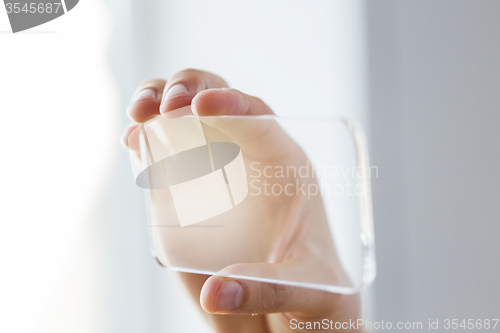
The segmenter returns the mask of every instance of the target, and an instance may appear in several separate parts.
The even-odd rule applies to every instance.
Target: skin
[[[174,272],[177,279],[199,306],[201,312],[216,332],[301,332],[290,328],[290,319],[306,322],[327,319],[337,322],[355,321],[361,317],[359,295],[343,295],[309,289],[223,277]],[[127,111],[134,123],[125,129],[122,138],[123,144],[133,150],[139,149],[130,137],[140,124],[159,114],[164,114],[192,104],[194,114],[200,116],[229,115],[253,115],[274,114],[262,100],[228,87],[225,81],[214,74],[193,69],[186,69],[171,76],[168,80],[152,79],[142,82],[136,90]],[[348,284],[347,278],[336,258],[335,250],[327,231],[327,223],[320,197],[299,204],[302,213],[293,226],[286,229],[273,247],[271,259],[263,263],[229,265],[220,272],[225,273],[274,276],[280,278],[297,275],[306,270],[311,271],[342,284]],[[245,154],[267,162],[301,165],[306,159],[299,147],[278,128],[243,128],[236,125],[217,128],[239,144]],[[333,259],[326,261],[325,256]]]

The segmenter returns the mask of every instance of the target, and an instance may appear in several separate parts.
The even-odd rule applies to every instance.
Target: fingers
[[[161,103],[161,99],[166,82],[165,80],[159,79],[151,79],[143,82],[139,85],[134,94],[127,110],[129,117],[136,122],[142,123],[154,116],[159,114],[159,108]]]
[[[239,316],[221,316],[212,314],[202,311],[203,314],[214,329],[215,332],[225,333],[244,332],[267,332],[266,327],[267,324],[264,316],[252,317],[254,316],[244,316],[243,318]],[[202,275],[190,273],[185,273],[172,271],[174,277],[179,278],[181,282],[187,286],[187,290],[195,302],[199,307],[200,290],[207,279],[207,275]]]
[[[169,79],[164,91],[160,108],[161,113],[164,114],[184,107],[190,105],[195,95],[201,91],[213,88],[223,88],[228,87],[225,81],[221,78],[211,73],[194,69],[186,69],[176,73]]]
[[[138,129],[140,125],[135,123],[127,126],[122,133],[120,140],[121,145],[126,149],[131,149],[138,152],[139,151],[138,130]]]
[[[176,73],[167,81],[160,79],[150,79],[142,82],[137,88],[127,109],[127,113],[131,119],[138,123],[143,123],[155,116],[160,114],[160,110],[165,114],[171,111],[180,109],[191,104],[192,99],[196,93],[205,89],[228,87],[223,79],[211,73],[193,69],[186,69]],[[134,142],[133,138],[129,138],[129,135],[135,133],[136,125],[132,125],[123,132],[121,142],[126,148]],[[139,147],[129,147],[135,151]],[[184,115],[183,113],[176,116]],[[132,146],[137,146],[133,143]]]
[[[204,283],[200,297],[200,302],[204,310],[210,313],[229,314],[263,314],[283,312],[299,313],[303,315],[318,316],[331,312],[334,306],[339,303],[340,299],[346,296],[310,289],[240,279],[236,279],[219,276],[212,276]],[[279,279],[283,272],[288,269],[287,264],[239,264],[228,267],[231,272],[238,272],[238,275],[257,276],[267,276]]]
[[[297,153],[298,148],[273,118],[241,117],[243,118],[202,118],[203,122],[217,129],[232,139],[248,155],[262,159],[280,159],[292,153]],[[201,117],[226,115],[243,116],[253,116],[274,115],[273,111],[260,99],[243,93],[235,89],[224,88],[222,89],[210,89],[202,91],[195,96],[192,101],[192,112]]]
[[[235,89],[224,88],[222,89],[213,89],[205,90],[197,94],[192,103],[198,116],[208,116],[231,115],[270,115],[274,114],[273,112],[263,101],[256,97],[245,94]]]
[[[178,109],[191,104],[192,98],[200,91],[211,88],[219,88],[228,87],[223,79],[211,73],[193,69],[187,69],[176,73],[167,81],[160,79],[150,79],[143,82],[139,85],[134,94],[127,110],[130,118],[138,123],[142,123],[154,116],[160,114],[160,107],[163,113]]]
[[[135,121],[141,123],[160,113],[170,118],[175,118],[186,115],[192,112],[199,116],[238,115],[256,116],[273,114],[272,110],[262,101],[255,97],[244,94],[237,90],[227,88],[226,82],[221,78],[211,73],[193,69],[187,69],[174,74],[167,82],[160,79],[154,79],[145,81],[139,85],[128,109],[129,116]],[[300,150],[273,119],[244,119],[212,118],[202,120],[207,124],[217,129],[237,143],[246,154],[261,159],[277,159],[296,154]]]

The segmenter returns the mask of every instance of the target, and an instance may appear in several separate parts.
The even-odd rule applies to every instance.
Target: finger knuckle
[[[187,68],[182,70],[177,73],[178,75],[187,76],[197,76],[203,74],[203,71],[197,69],[191,68]]]
[[[269,311],[273,311],[281,309],[289,302],[291,294],[290,293],[290,289],[288,286],[276,284],[268,284],[266,289],[268,295],[269,295],[265,310]]]
[[[158,78],[150,78],[142,81],[139,85],[140,86],[148,86],[160,84],[165,82],[165,80]]]
[[[180,83],[184,84],[188,86],[196,85],[200,85],[202,83],[202,79],[204,75],[203,71],[191,68],[186,68],[172,75],[168,80],[170,85],[172,85],[176,83]]]
[[[204,74],[204,72],[200,70],[191,68],[187,68],[178,72],[173,75],[170,81],[186,81],[195,83],[199,83]]]
[[[250,96],[250,99],[252,99],[256,106],[257,105],[260,109],[265,110],[270,110],[269,106],[267,105],[265,101],[258,97],[254,96]]]
[[[265,104],[265,103],[261,98],[254,96],[252,96],[252,97],[256,103],[261,104]]]

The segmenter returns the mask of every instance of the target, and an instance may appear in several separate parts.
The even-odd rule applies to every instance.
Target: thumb
[[[341,299],[351,295],[343,295],[312,289],[292,286],[219,276],[211,276],[204,284],[201,291],[200,302],[204,310],[210,313],[227,314],[264,314],[284,312],[291,312],[317,316],[324,314],[331,313],[335,306]],[[222,271],[221,274],[230,274],[234,276],[268,276],[278,280],[285,275],[289,276],[287,272],[294,271],[290,263],[269,264],[264,263],[256,264],[239,264],[230,266]]]

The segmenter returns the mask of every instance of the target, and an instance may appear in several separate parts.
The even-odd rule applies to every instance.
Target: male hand
[[[186,273],[175,273],[196,301],[200,303],[200,308],[216,332],[298,332],[289,321],[296,318],[296,323],[327,320],[337,322],[355,321],[361,317],[359,295],[344,295],[303,288],[216,276],[210,276]],[[190,105],[196,116],[235,115],[272,115],[272,111],[264,102],[257,98],[228,87],[224,80],[213,74],[199,70],[187,69],[174,74],[168,81],[157,79],[147,80],[139,85],[128,109],[129,116],[136,122],[126,129],[123,136],[124,145],[130,145],[129,135],[142,123],[156,115],[168,113]],[[302,201],[297,197],[291,198],[288,207],[294,207],[301,212],[291,219],[289,230],[284,230],[278,243],[273,246],[272,260],[262,263],[228,265],[221,273],[252,276],[271,276],[282,279],[309,271],[346,285],[348,281],[336,256],[320,195],[312,200]],[[240,123],[227,126],[222,123],[210,124],[239,145],[245,154],[273,164],[300,165],[306,160],[304,153],[273,121],[244,127]]]

